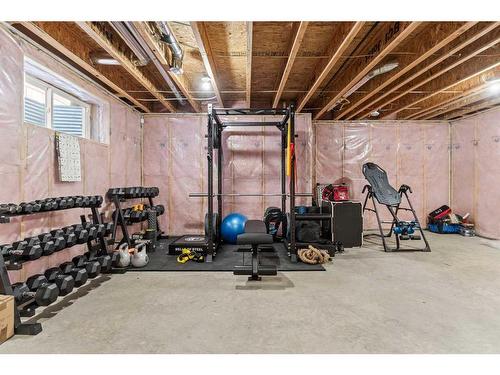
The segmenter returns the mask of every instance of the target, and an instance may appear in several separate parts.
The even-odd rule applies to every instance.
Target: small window
[[[80,137],[89,137],[90,131],[90,105],[69,94],[33,77],[26,75],[24,102],[24,121],[31,124],[50,128],[57,131]]]

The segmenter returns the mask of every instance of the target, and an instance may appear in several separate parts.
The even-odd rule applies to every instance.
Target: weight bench
[[[252,261],[250,266],[244,265],[236,266],[235,265],[233,275],[250,275],[248,279],[250,281],[257,280],[261,280],[260,274],[261,275],[273,276],[277,274],[277,270],[276,266],[268,266],[260,265],[259,258],[259,245],[268,245],[273,243],[273,236],[267,233],[266,225],[263,221],[257,220],[247,220],[244,229],[244,233],[237,236],[237,245],[251,245]]]
[[[363,164],[362,171],[369,184],[364,186],[362,193],[367,192],[363,206],[363,215],[365,211],[375,212],[380,233],[375,235],[381,237],[385,252],[398,251],[419,251],[430,252],[431,250],[410,200],[408,194],[413,192],[409,186],[404,184],[397,190],[390,185],[388,179],[386,171],[376,164],[370,162]],[[400,240],[409,240],[424,240],[425,247],[418,249],[400,247]],[[377,203],[386,206],[392,217],[392,221],[381,221],[377,207]],[[414,220],[410,221],[404,221],[399,219],[397,215],[400,210],[413,213]],[[387,245],[385,238],[390,237],[394,231],[396,242],[396,247],[392,248]],[[381,224],[391,224],[389,232],[385,234]],[[404,196],[405,197],[409,207],[400,207]],[[373,208],[368,208],[367,204],[370,198],[373,204]],[[420,232],[420,236],[414,234],[415,229]]]

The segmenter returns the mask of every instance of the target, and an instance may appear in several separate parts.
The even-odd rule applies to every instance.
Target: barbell
[[[219,194],[214,192],[213,196],[228,196],[257,197],[273,197],[290,196],[290,194],[274,193],[223,193]],[[196,193],[189,193],[189,197],[191,198],[196,197],[208,197],[208,193],[203,193],[200,192]],[[314,195],[311,193],[296,193],[295,196],[298,197],[311,197]]]

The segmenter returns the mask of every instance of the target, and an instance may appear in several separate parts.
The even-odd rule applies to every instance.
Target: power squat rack
[[[106,238],[112,231],[112,223],[104,223],[98,209],[102,204],[103,200],[102,196],[72,196],[74,197],[48,198],[43,200],[26,203],[16,204],[4,204],[0,205],[0,224],[10,223],[11,218],[21,216],[78,208],[91,208],[92,225],[95,235],[92,239],[88,238],[85,242],[73,242],[71,245],[66,243],[66,239],[60,248],[52,251],[60,251],[70,247],[77,243],[87,243],[89,258],[94,259],[97,257],[108,255],[106,243]],[[42,328],[40,323],[21,323],[21,317],[30,317],[35,315],[35,308],[30,305],[36,300],[32,297],[20,304],[27,307],[21,308],[17,300],[14,298],[14,330],[15,334],[29,335],[35,335],[41,332]],[[8,269],[13,269],[18,270],[22,268],[23,259],[19,263],[11,256],[7,262],[4,258],[3,252],[0,252],[0,294],[9,295],[14,295],[14,291],[8,275]],[[86,225],[86,216],[81,214],[81,222]],[[98,244],[95,248],[92,243],[92,240],[96,240]],[[105,272],[111,272],[111,264]],[[45,256],[50,254],[43,254],[39,256]],[[57,232],[57,229],[50,232]],[[56,237],[55,234],[51,240]]]
[[[296,193],[295,189],[296,161],[294,152],[291,153],[288,193],[286,185],[286,167],[287,163],[286,154],[289,142],[293,150],[295,149],[295,111],[293,105],[285,108],[258,109],[244,108],[240,109],[228,108],[215,108],[209,103],[208,108],[207,136],[208,142],[207,152],[208,170],[208,193],[190,193],[189,197],[208,197],[208,210],[205,223],[206,227],[206,261],[211,262],[220,244],[220,237],[213,228],[220,228],[219,222],[223,215],[223,196],[281,196],[281,209],[284,214],[288,211],[289,238],[284,241],[292,262],[297,262],[297,246],[295,232],[296,225],[295,204],[295,196],[312,196],[312,194],[302,193]],[[221,145],[222,133],[227,127],[276,127],[281,133],[281,169],[280,174],[281,192],[274,194],[224,194],[223,189],[223,149]],[[256,116],[254,115],[280,116],[280,118],[273,121],[258,122],[254,121],[227,121],[232,116]],[[213,188],[214,176],[214,150],[217,150],[217,192],[215,193]],[[214,210],[213,198],[217,199],[217,211]],[[292,135],[288,143],[288,134]],[[288,206],[289,210],[287,210],[287,198],[289,198]]]

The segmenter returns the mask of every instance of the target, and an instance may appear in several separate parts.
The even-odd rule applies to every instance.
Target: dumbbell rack
[[[42,331],[42,327],[40,323],[23,323],[20,318],[35,315],[35,309],[24,311],[18,308],[18,303],[14,299],[14,330],[15,334],[28,335],[36,335]],[[103,223],[101,215],[99,213],[98,209],[102,204],[102,196],[100,202],[95,205],[89,205],[59,208],[43,211],[14,213],[0,212],[0,224],[9,223],[11,217],[23,216],[77,208],[91,208],[93,224],[99,225]],[[8,274],[8,269],[3,255],[0,251],[0,294],[9,295],[14,295],[12,286]],[[99,246],[97,250],[93,248],[91,239],[87,241],[87,246],[89,250],[89,256],[98,255],[103,255],[107,254],[107,250],[105,237],[102,232],[98,237]],[[85,215],[81,215],[82,222],[86,222]]]
[[[133,224],[125,218],[124,209],[121,204],[127,200],[148,198],[149,207],[155,207],[153,200],[154,197],[158,196],[158,193],[152,195],[144,193],[146,190],[154,188],[140,187],[124,187],[122,188],[112,188],[108,190],[107,195],[108,199],[112,201],[115,207],[113,225],[113,232],[112,241],[118,247],[123,243],[127,243],[129,247],[133,247],[134,244],[129,234],[127,226]],[[120,227],[123,235],[122,240],[117,242],[116,239],[116,233],[118,226]],[[158,219],[156,225],[158,239],[162,237],[163,233],[160,228],[158,221]]]

